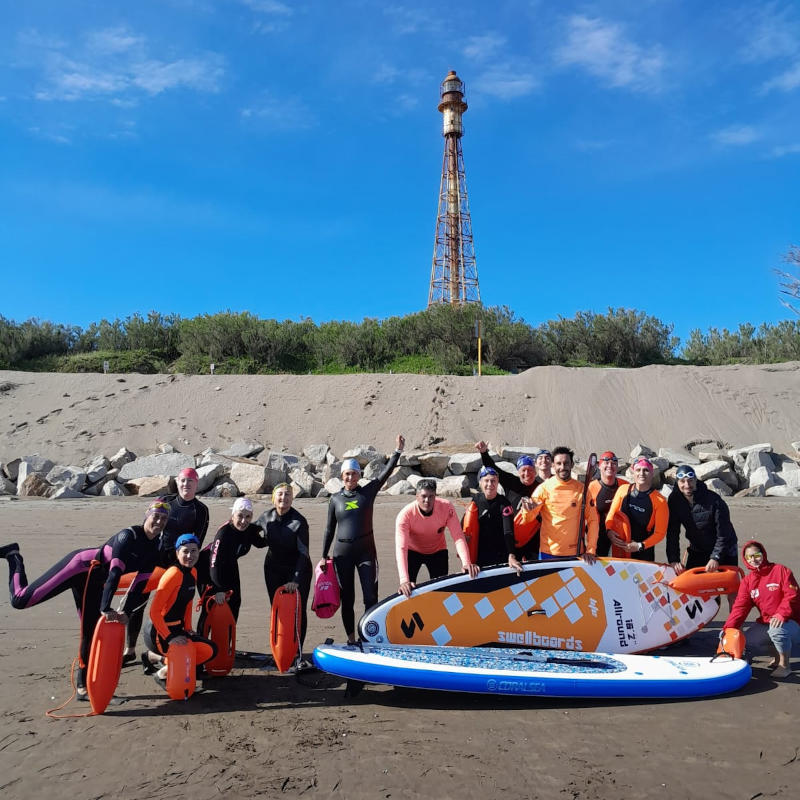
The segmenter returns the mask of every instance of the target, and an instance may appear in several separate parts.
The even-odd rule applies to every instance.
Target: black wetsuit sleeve
[[[674,563],[680,561],[680,545],[681,511],[677,499],[672,502],[672,495],[668,500],[669,519],[666,540],[666,555],[668,563]],[[678,490],[673,488],[673,492]]]
[[[323,550],[322,555],[323,559],[328,558],[328,554],[334,538],[337,523],[336,510],[336,496],[332,496],[329,500],[327,520],[326,526],[323,539]]]
[[[202,547],[209,525],[209,511],[206,505],[197,500],[196,506],[197,520],[196,525],[197,529],[195,533],[200,543],[200,547]]]
[[[235,588],[238,576],[236,531],[230,525],[226,524],[217,533],[211,547],[209,570],[211,582],[215,592],[223,592]]]
[[[300,527],[296,534],[297,538],[297,550],[298,552],[294,576],[295,582],[299,582],[301,577],[307,570],[310,558],[309,551],[309,528],[307,520],[303,516],[298,513],[297,518],[300,523]]]
[[[499,482],[507,494],[510,491],[522,496],[526,496],[526,487],[522,483],[519,477],[498,467],[487,451],[481,454],[482,463],[493,468],[497,471]]]
[[[261,549],[267,547],[268,543],[266,536],[266,522],[262,523],[264,516],[263,514],[259,519],[257,523],[251,524],[248,530],[248,541],[251,546]]]
[[[502,519],[503,525],[503,535],[508,555],[515,554],[517,550],[514,537],[514,519],[513,506],[508,502],[503,508],[503,515]]]
[[[716,540],[710,556],[710,558],[719,561],[723,554],[732,553],[736,553],[736,534],[730,519],[730,513],[727,505],[722,499],[714,499],[714,513],[713,517],[716,533]]]
[[[113,538],[109,573],[103,588],[100,611],[104,613],[111,610],[111,605],[121,577],[126,571],[126,566],[130,559],[130,553],[135,541],[134,531],[125,528]]]
[[[377,493],[388,479],[392,472],[396,467],[402,452],[396,450],[387,463],[384,469],[376,479],[372,483],[377,484],[375,491],[375,495]]]

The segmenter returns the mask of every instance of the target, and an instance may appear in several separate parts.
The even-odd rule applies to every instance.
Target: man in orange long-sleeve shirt
[[[584,484],[570,477],[574,462],[574,452],[568,448],[561,446],[553,449],[553,463],[555,474],[538,487],[531,498],[534,513],[539,513],[542,518],[540,533],[540,558],[544,559],[565,556],[579,556],[590,564],[595,562],[599,525],[594,501],[585,502],[584,531],[579,531],[584,488]]]

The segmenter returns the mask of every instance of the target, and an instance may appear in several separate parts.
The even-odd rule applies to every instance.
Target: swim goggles
[[[696,474],[694,470],[688,467],[679,469],[676,475],[676,479],[696,478]]]

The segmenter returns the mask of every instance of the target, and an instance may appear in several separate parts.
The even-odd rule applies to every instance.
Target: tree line
[[[94,323],[85,328],[32,319],[19,323],[0,317],[0,368],[70,372],[101,371],[106,360],[111,372],[162,372],[207,373],[212,362],[217,373],[331,373],[391,371],[471,375],[477,360],[476,321],[480,320],[485,372],[509,372],[541,365],[638,367],[656,363],[724,364],[742,361],[763,363],[800,359],[800,325],[797,320],[762,326],[740,325],[737,331],[693,331],[682,349],[672,326],[635,309],[611,308],[604,314],[582,311],[570,319],[560,317],[532,327],[507,307],[453,306],[441,305],[409,315],[377,320],[323,322],[262,319],[248,312],[227,311],[188,318],[154,312]]]

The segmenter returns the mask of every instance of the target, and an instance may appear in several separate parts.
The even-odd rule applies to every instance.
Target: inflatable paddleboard
[[[236,651],[236,623],[229,605],[227,601],[221,604],[217,604],[212,595],[206,602],[206,615],[201,633],[203,637],[212,641],[216,646],[217,652],[215,657],[205,662],[204,667],[207,674],[216,677],[226,676],[234,666]]]
[[[293,664],[298,652],[299,646],[300,615],[302,614],[300,591],[290,592],[281,587],[276,591],[273,599],[270,634],[270,643],[273,656],[277,669],[281,672],[286,672]]]
[[[732,692],[744,686],[752,676],[748,662],[726,656],[711,658],[677,658],[654,656],[613,655],[598,653],[568,653],[556,650],[528,650],[505,648],[475,648],[377,645],[363,644],[363,650],[351,645],[323,645],[316,648],[313,657],[316,666],[329,673],[353,680],[414,688],[477,693],[592,698],[694,698]]]
[[[361,639],[371,644],[406,644],[468,647],[486,645],[536,647],[585,652],[642,653],[670,644],[701,630],[716,614],[720,605],[715,598],[693,596],[673,590],[667,583],[676,577],[673,567],[641,561],[617,559],[599,559],[591,566],[573,557],[524,564],[521,576],[507,566],[487,567],[473,580],[466,574],[452,575],[418,585],[409,599],[400,594],[387,598],[364,614],[358,626]]]
[[[102,714],[110,702],[117,687],[121,670],[126,633],[126,626],[118,621],[109,622],[101,615],[94,630],[86,673],[86,687],[93,714]]]

